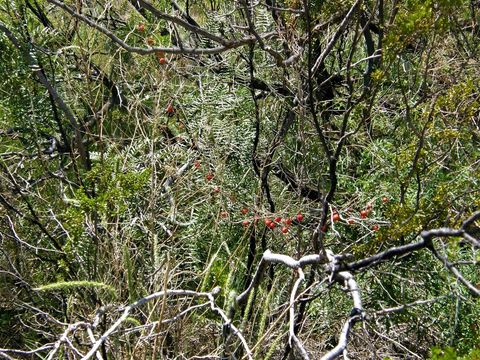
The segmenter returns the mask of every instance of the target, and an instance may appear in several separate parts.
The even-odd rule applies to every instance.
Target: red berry
[[[194,163],[195,168],[198,169],[202,166],[201,165],[200,161],[196,160]]]
[[[321,231],[325,233],[326,231],[327,233],[327,228],[328,230],[327,225],[325,225],[321,227]]]
[[[384,204],[389,202],[389,199],[387,197],[383,197],[382,200],[382,201]]]
[[[281,217],[277,217],[273,220],[277,223],[279,223],[283,220],[282,219]]]
[[[158,60],[160,64],[161,65],[167,64],[165,63],[167,62],[166,59],[164,57],[159,57]],[[173,114],[173,111],[172,112]]]
[[[276,225],[275,222],[271,222],[267,225],[270,229],[274,229]]]
[[[299,213],[296,215],[297,221],[302,222],[304,218],[303,214],[301,213]]]
[[[170,114],[173,114],[175,110],[174,109],[173,105],[171,104],[169,104],[166,109],[166,112]]]
[[[355,223],[355,220],[353,219],[349,219],[347,220],[348,224],[350,224],[351,225]]]
[[[361,218],[364,219],[367,217],[369,212],[366,210],[362,210],[360,213]]]
[[[267,227],[271,225],[270,224],[273,222],[269,219],[267,217],[264,221],[264,222]]]
[[[241,211],[242,214],[246,215],[248,213],[248,209],[246,208],[242,208]]]
[[[141,23],[137,25],[137,31],[142,32],[146,31],[145,30],[145,24]]]
[[[379,226],[377,225],[373,225],[372,228],[373,231],[378,231],[379,230]]]
[[[286,218],[284,221],[285,224],[287,225],[291,225],[292,223],[292,222],[291,218]]]
[[[207,181],[211,181],[214,177],[215,176],[211,173],[208,173],[206,176]]]
[[[287,234],[289,230],[288,227],[284,226],[286,227],[282,227],[281,231],[283,234]]]
[[[243,220],[242,222],[242,226],[247,227],[249,226],[249,221],[247,220]]]
[[[165,59],[165,53],[163,51],[159,51],[155,53],[156,56],[159,61],[161,61],[161,59]]]
[[[334,213],[332,217],[333,221],[334,222],[338,222],[340,219],[340,215],[338,213]]]

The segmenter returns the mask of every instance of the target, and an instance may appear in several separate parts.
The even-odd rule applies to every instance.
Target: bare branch
[[[47,344],[35,349],[26,351],[14,349],[4,349],[0,348],[0,355],[5,355],[5,353],[9,353],[18,355],[23,356],[29,356],[37,354],[37,353],[52,349],[54,346],[54,344]]]
[[[351,273],[347,272],[340,272],[335,275],[335,280],[339,282],[344,282],[348,291],[351,295],[353,300],[353,308],[348,319],[345,323],[341,331],[337,346],[322,357],[321,360],[333,360],[345,351],[346,349],[349,337],[349,333],[353,325],[358,321],[364,319],[364,314],[360,292],[359,288]],[[337,260],[336,260],[331,251],[327,251],[327,255],[331,263],[335,264]]]
[[[290,297],[290,306],[289,313],[290,317],[289,328],[289,344],[291,347],[294,343],[296,345],[303,359],[309,359],[308,354],[303,345],[296,335],[295,332],[295,303],[297,291],[301,283],[305,278],[302,268],[298,268],[296,271],[298,275],[298,278],[295,283],[292,289]]]
[[[129,52],[137,53],[141,55],[154,54],[160,52],[176,54],[216,54],[224,52],[228,50],[244,46],[257,41],[254,36],[247,37],[237,40],[227,40],[215,36],[216,41],[222,44],[222,46],[207,48],[175,47],[153,47],[145,48],[130,46],[107,29],[99,25],[85,16],[76,12],[66,5],[56,0],[47,0],[51,3],[61,8],[67,12],[72,16],[82,21],[101,32],[124,49]],[[182,26],[187,23],[180,19],[174,17],[168,16],[169,21],[176,22],[174,23],[182,22]],[[193,27],[189,25],[192,29],[190,30],[200,33],[205,36],[209,33],[203,31],[197,27]],[[267,39],[275,35],[273,32],[261,35],[261,39]],[[212,37],[211,33],[208,37]]]
[[[111,334],[115,332],[118,327],[126,320],[132,311],[148,302],[158,298],[162,298],[165,296],[179,296],[204,297],[208,299],[212,310],[220,316],[224,322],[224,326],[225,326],[232,330],[233,334],[239,338],[247,353],[247,358],[252,359],[251,352],[245,339],[239,329],[231,323],[231,321],[223,311],[215,304],[214,297],[221,289],[217,288],[208,293],[204,292],[197,292],[189,290],[169,290],[157,292],[149,295],[125,307],[122,314],[110,328],[106,330],[94,344],[86,355],[82,357],[82,360],[90,359],[97,351],[102,344]],[[94,324],[98,321],[95,319]]]
[[[63,251],[59,251],[55,249],[49,249],[32,245],[25,241],[20,238],[15,230],[14,225],[10,217],[11,216],[6,215],[7,220],[11,231],[15,240],[22,245],[26,246],[28,248],[34,250],[37,254],[39,250],[40,251],[51,252],[57,253],[61,253],[64,254],[64,252]]]
[[[165,291],[162,291],[151,294],[125,307],[123,313],[112,326],[104,332],[98,340],[94,344],[90,350],[81,360],[86,360],[92,357],[103,343],[125,320],[130,314],[133,310],[139,307],[152,300],[166,296],[181,296],[204,297],[209,297],[210,293],[199,293],[194,291],[188,290],[169,290]]]
[[[357,271],[380,263],[398,256],[405,255],[424,248],[430,245],[430,240],[422,239],[420,241],[396,247],[393,247],[382,252],[376,254],[370,257],[353,262],[345,264],[339,264],[338,270]]]
[[[133,0],[143,8],[148,10],[155,16],[160,19],[171,22],[180,26],[193,33],[203,36],[220,44],[228,47],[228,41],[223,38],[213,34],[199,27],[197,23],[192,21],[188,22],[181,19],[177,17],[169,15],[160,11],[147,1],[143,0]],[[181,8],[172,0],[172,5],[177,9]],[[51,0],[56,2],[56,0]]]
[[[445,266],[457,279],[459,281],[465,286],[467,287],[471,294],[477,297],[480,297],[480,289],[478,289],[460,273],[460,271],[450,262],[448,260],[446,256],[442,256],[437,250],[432,247],[430,249],[433,254],[441,263],[445,265]]]
[[[393,307],[380,310],[376,311],[371,315],[375,317],[382,316],[392,313],[396,313],[404,311],[406,309],[417,306],[421,305],[425,305],[433,303],[451,296],[452,295],[446,295],[442,296],[436,297],[432,299],[423,300],[419,300],[409,303],[400,305],[396,307]]]
[[[264,272],[268,264],[275,263],[282,264],[290,268],[295,270],[300,269],[307,265],[318,264],[322,263],[325,259],[320,255],[315,255],[317,254],[303,256],[301,259],[297,260],[287,255],[279,254],[273,254],[270,250],[266,250],[263,255],[260,261],[256,271],[253,279],[246,290],[244,292],[237,296],[236,301],[239,304],[243,304],[247,300],[249,295],[252,290],[258,286],[261,281],[263,277]]]
[[[352,17],[362,0],[357,0],[351,7],[347,14],[344,17],[337,30],[323,51],[320,55],[316,60],[312,68],[312,73],[315,74],[320,67],[321,67],[327,56],[332,50],[336,42],[344,30],[351,17]]]
[[[19,51],[21,51],[28,61],[29,66],[30,66],[42,85],[46,88],[53,99],[58,105],[60,109],[64,112],[75,132],[75,142],[81,157],[83,165],[87,170],[89,167],[89,163],[86,149],[83,143],[82,136],[79,123],[72,111],[62,99],[55,88],[50,82],[42,69],[29,51],[24,51],[20,43],[9,29],[0,21],[0,28]]]

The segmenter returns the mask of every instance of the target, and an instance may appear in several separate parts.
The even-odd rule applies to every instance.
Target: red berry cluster
[[[212,182],[212,181],[215,177],[215,175],[213,171],[208,171],[208,172],[205,176],[206,183],[207,182]],[[198,170],[201,169],[202,165],[201,161],[199,160],[195,160],[193,163],[194,168]],[[221,193],[222,190],[221,187],[217,186],[216,185],[213,189],[213,193],[216,194]]]
[[[159,51],[155,54],[160,64],[163,65],[167,63],[167,61],[165,57],[165,53],[163,51]],[[137,31],[141,33],[144,33],[146,29],[146,27],[144,23],[139,23],[136,28]],[[149,46],[153,46],[155,43],[155,39],[152,37],[150,36],[146,38],[146,42]]]
[[[372,210],[373,206],[373,202],[369,202],[365,207],[365,208],[361,210],[359,214],[361,219],[366,219],[369,215]],[[341,216],[340,215],[336,209],[335,208],[332,212],[331,218],[334,223],[339,221],[341,220]],[[356,219],[351,217],[346,220],[346,222],[350,225],[352,225],[356,223]],[[381,200],[383,204],[387,204],[390,201],[388,197],[383,197]],[[372,226],[371,230],[373,231],[377,231],[381,228],[376,224]],[[322,231],[325,232],[326,230],[326,225],[325,227],[325,231],[322,227]],[[347,212],[351,212],[351,209],[348,209]]]
[[[268,217],[264,219],[264,223],[266,227],[272,230],[276,228],[277,226],[281,226],[280,230],[283,234],[287,234],[289,232],[289,228],[293,221],[291,217],[282,218],[281,216],[276,216],[273,220]],[[303,214],[300,212],[295,216],[298,223],[302,222],[304,218]],[[250,221],[246,219],[242,221],[242,226],[247,227],[250,225]],[[248,208],[245,207],[241,209],[242,215],[247,215],[249,212]],[[259,217],[255,216],[254,224],[257,224]]]

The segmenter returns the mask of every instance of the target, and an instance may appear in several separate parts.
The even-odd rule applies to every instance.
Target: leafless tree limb
[[[10,217],[11,216],[6,215],[6,218],[8,222],[9,226],[10,229],[13,235],[13,238],[20,244],[25,246],[30,249],[34,250],[37,254],[39,250],[40,251],[51,252],[58,253],[64,253],[55,249],[49,249],[32,245],[25,241],[20,238],[15,230],[14,225]]]
[[[303,359],[309,359],[309,356],[303,345],[295,333],[295,308],[296,296],[298,289],[300,285],[304,280],[305,276],[302,269],[298,268],[296,271],[298,275],[298,278],[295,283],[291,292],[290,299],[290,305],[289,314],[290,318],[289,327],[289,345],[291,346],[295,345],[299,351]]]
[[[371,315],[374,317],[383,316],[388,314],[401,312],[409,308],[421,305],[425,305],[434,303],[442,299],[449,297],[449,295],[446,295],[442,296],[436,297],[432,299],[422,300],[418,300],[407,304],[403,304],[398,306],[384,309],[376,311]]]
[[[477,289],[471,282],[467,280],[455,266],[450,262],[448,260],[446,256],[442,256],[435,248],[431,247],[430,249],[433,255],[457,278],[458,282],[459,281],[469,290],[471,294],[477,297],[480,297],[480,289]]]
[[[6,353],[17,354],[15,355],[25,356],[29,356],[52,349],[54,346],[54,344],[46,344],[38,348],[32,350],[28,350],[24,351],[25,350],[9,349],[4,349],[0,348],[0,355],[5,356],[6,356]]]
[[[336,42],[344,30],[347,24],[355,12],[362,0],[357,0],[351,7],[347,14],[344,17],[337,30],[323,51],[320,55],[316,60],[312,68],[312,73],[315,74],[325,60],[326,56],[331,52]]]
[[[112,32],[83,15],[78,13],[66,5],[56,0],[47,0],[51,3],[61,8],[74,17],[84,22],[88,25],[98,30],[127,51],[140,54],[140,55],[155,54],[160,52],[176,54],[216,54],[224,52],[228,50],[244,46],[256,41],[255,36],[248,36],[238,40],[228,40],[215,36],[204,31],[197,27],[192,27],[182,20],[175,17],[168,16],[169,20],[175,23],[181,22],[182,26],[189,27],[189,30],[199,33],[209,38],[214,37],[215,41],[220,43],[222,46],[207,48],[175,47],[154,47],[144,48],[132,46],[129,45],[114,34]],[[261,39],[267,39],[276,35],[272,32],[260,35]]]
[[[86,149],[82,139],[83,137],[80,129],[80,125],[74,114],[64,101],[60,96],[54,86],[50,82],[42,69],[29,51],[24,51],[20,43],[9,29],[0,21],[0,30],[2,30],[16,48],[24,54],[28,60],[28,63],[42,85],[46,88],[53,99],[55,101],[65,114],[75,132],[75,143],[78,149],[83,164],[85,168],[89,169],[89,163]]]
[[[220,290],[218,287],[210,292],[197,292],[189,290],[169,290],[157,292],[149,295],[125,307],[122,314],[113,325],[103,333],[93,345],[86,355],[82,357],[82,360],[90,359],[98,350],[102,343],[106,341],[109,336],[123,323],[133,310],[152,300],[166,296],[180,296],[201,297],[207,298],[209,301],[211,309],[221,317],[224,322],[224,325],[231,329],[232,333],[239,338],[247,353],[248,358],[252,360],[251,352],[245,339],[239,329],[231,323],[231,321],[223,311],[215,304],[214,297]]]

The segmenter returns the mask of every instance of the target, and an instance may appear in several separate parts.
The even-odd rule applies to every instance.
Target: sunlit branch
[[[141,55],[155,54],[160,52],[176,54],[196,54],[200,55],[205,54],[216,54],[247,45],[258,40],[253,36],[248,36],[238,40],[229,40],[223,39],[219,42],[223,45],[209,48],[193,48],[184,46],[180,47],[151,47],[147,48],[131,46],[119,38],[112,32],[83,15],[76,12],[65,4],[55,0],[47,0],[51,3],[61,8],[67,12],[72,16],[82,21],[104,34],[124,49],[129,52],[137,53]],[[272,32],[270,33],[262,34],[261,39],[267,39],[276,35]],[[200,28],[194,27],[192,30],[198,33]],[[181,19],[176,18],[176,19],[181,21]]]

